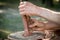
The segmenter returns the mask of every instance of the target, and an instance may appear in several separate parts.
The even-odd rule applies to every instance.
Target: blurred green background
[[[23,29],[23,25],[21,15],[19,13],[18,7],[20,0],[0,0],[0,38],[7,38],[7,35],[13,32],[22,31]],[[57,11],[60,11],[60,0],[28,0],[28,1],[33,3],[33,4],[47,8]]]

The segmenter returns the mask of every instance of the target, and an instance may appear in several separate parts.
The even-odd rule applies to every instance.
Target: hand
[[[39,21],[35,19],[32,19],[34,23],[29,26],[31,28],[36,28],[37,31],[38,30],[52,30],[53,31],[59,29],[59,26],[56,24],[50,21],[46,22],[47,23]],[[38,27],[36,27],[36,26],[37,26]]]
[[[21,15],[30,15],[28,16],[34,15],[38,15],[39,10],[38,6],[35,5],[29,2],[21,2],[19,6],[19,10]]]
[[[30,25],[28,26],[34,30],[38,31],[42,31],[45,30],[45,26],[44,28],[45,24],[42,22],[32,18],[31,20],[34,22]]]
[[[34,23],[29,26],[31,28],[35,27],[36,26],[40,28],[42,28],[46,25],[41,21],[39,21],[35,19],[31,19]]]

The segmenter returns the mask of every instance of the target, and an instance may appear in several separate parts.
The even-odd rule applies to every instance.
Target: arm
[[[23,4],[19,7],[20,9],[21,14],[25,15],[34,16],[39,16],[49,20],[50,21],[54,22],[55,23],[60,24],[60,14],[57,12],[55,12],[45,8],[39,7],[29,2],[22,2],[25,4]]]
[[[55,12],[45,8],[39,7],[39,16],[40,16],[49,20],[56,23],[60,24],[60,16],[59,18],[60,14],[57,12]]]
[[[22,15],[22,17],[24,25],[24,35],[22,36],[29,36],[31,33],[29,29],[29,18],[31,17],[24,15]]]

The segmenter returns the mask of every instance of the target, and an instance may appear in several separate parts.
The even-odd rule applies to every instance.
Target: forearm
[[[48,21],[48,23],[46,23],[44,28],[47,30],[55,30],[60,29],[60,26],[54,23],[55,22]]]
[[[50,10],[42,8],[39,7],[39,11],[38,15],[49,20],[57,23],[60,24],[59,20],[60,20],[59,16],[60,15],[56,14]]]
[[[24,30],[27,31],[28,31],[28,25],[26,17],[23,15],[22,14],[22,18],[24,26]]]

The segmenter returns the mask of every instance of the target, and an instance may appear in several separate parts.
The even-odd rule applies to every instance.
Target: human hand
[[[19,10],[21,15],[30,15],[28,16],[34,15],[38,15],[39,10],[38,6],[35,5],[29,2],[21,2],[19,6]]]

